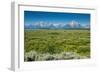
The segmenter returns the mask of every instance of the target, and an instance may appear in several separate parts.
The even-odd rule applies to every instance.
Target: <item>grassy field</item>
[[[24,40],[24,61],[43,61],[47,60],[45,61],[50,60],[61,60],[76,59],[85,59],[90,58],[90,30],[56,30],[50,29],[52,30],[47,29],[33,30],[27,30],[27,28],[24,32],[24,37],[25,35]]]

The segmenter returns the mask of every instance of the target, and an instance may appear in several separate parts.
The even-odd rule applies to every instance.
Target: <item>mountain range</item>
[[[60,24],[55,23],[51,23],[43,22],[38,22],[33,24],[25,25],[24,26],[25,29],[90,29],[90,25],[87,25],[83,26],[79,23],[75,21],[72,21],[66,24],[58,23]]]

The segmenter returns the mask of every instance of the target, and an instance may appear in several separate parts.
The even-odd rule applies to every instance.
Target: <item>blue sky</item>
[[[90,25],[90,14],[76,13],[70,13],[56,12],[49,12],[35,11],[24,11],[24,25],[31,25],[37,23],[38,22],[42,22],[40,21],[45,22],[49,23],[47,22],[53,23],[57,23],[66,24],[72,21],[75,21],[79,23],[84,26],[85,25]]]

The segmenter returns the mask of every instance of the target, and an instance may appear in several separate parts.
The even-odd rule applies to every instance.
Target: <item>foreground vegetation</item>
[[[79,59],[90,58],[90,30],[52,30],[46,29],[42,30],[44,29],[38,30],[27,30],[26,28],[24,35],[25,36],[24,39],[24,60],[27,61],[35,61],[50,60],[60,60],[75,59]]]

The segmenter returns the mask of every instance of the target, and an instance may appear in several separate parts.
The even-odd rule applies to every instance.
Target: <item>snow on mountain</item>
[[[72,21],[70,22],[66,25],[70,28],[80,28],[81,27],[80,23],[79,23],[75,21]]]
[[[42,21],[38,22],[28,25],[23,26],[27,29],[67,29],[72,28],[70,29],[75,28],[90,28],[90,25],[86,25],[84,26],[82,25],[76,21],[71,21],[65,24],[61,23],[57,23],[45,22]]]

